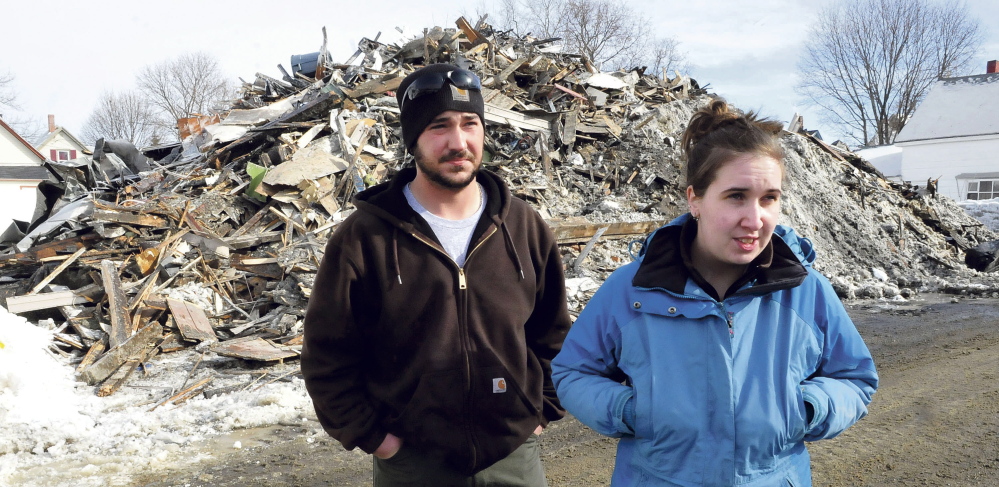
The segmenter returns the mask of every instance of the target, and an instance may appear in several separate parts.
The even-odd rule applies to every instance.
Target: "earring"
[[[695,222],[698,221],[699,221],[699,216],[695,215],[692,215],[692,217]]]

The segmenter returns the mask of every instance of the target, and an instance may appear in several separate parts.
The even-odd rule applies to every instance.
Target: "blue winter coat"
[[[646,252],[611,275],[580,314],[552,365],[554,383],[563,406],[583,423],[604,435],[620,438],[612,486],[811,486],[810,465],[804,442],[834,437],[864,416],[879,381],[871,355],[827,279],[809,266],[815,257],[810,242],[783,225],[775,229],[773,265],[719,303],[690,278],[680,279],[671,292],[666,282],[677,276],[677,256],[662,257],[678,248],[680,229],[690,215],[684,215],[650,235],[645,243]]]

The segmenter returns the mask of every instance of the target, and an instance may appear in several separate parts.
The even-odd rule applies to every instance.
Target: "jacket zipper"
[[[471,424],[472,420],[471,416],[472,404],[471,392],[472,388],[471,379],[471,366],[468,352],[470,348],[467,318],[467,298],[464,292],[458,295],[459,311],[459,325],[462,331],[463,358],[465,369],[465,412],[464,419],[466,425]],[[489,233],[485,234],[473,248],[466,255],[465,264],[467,265],[471,256],[497,231],[495,225]],[[466,433],[472,446],[471,450],[473,467],[478,463],[476,439],[472,434],[471,428],[466,428]],[[456,264],[451,256],[415,232],[409,234],[427,245],[432,249],[445,255],[449,261]],[[467,278],[464,270],[465,266],[458,266],[458,283],[459,291],[467,291]]]

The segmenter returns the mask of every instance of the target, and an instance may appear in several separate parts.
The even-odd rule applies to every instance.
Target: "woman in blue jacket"
[[[777,138],[781,124],[732,111],[723,100],[716,100],[693,116],[682,139],[687,158],[687,197],[690,211],[649,235],[637,260],[615,271],[591,299],[574,324],[552,365],[554,381],[563,406],[583,423],[604,435],[620,438],[612,482],[616,486],[811,486],[810,461],[804,442],[834,437],[863,417],[879,381],[871,355],[829,282],[810,266],[815,255],[808,240],[777,224],[782,196],[783,152]]]

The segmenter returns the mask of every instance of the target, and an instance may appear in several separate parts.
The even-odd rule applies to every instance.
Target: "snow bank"
[[[132,474],[140,471],[147,473],[182,462],[199,461],[183,448],[190,443],[239,429],[281,424],[297,424],[306,419],[316,419],[302,380],[247,387],[257,375],[233,374],[229,376],[204,368],[188,379],[188,375],[197,358],[196,352],[179,352],[158,357],[146,372],[135,371],[125,387],[109,397],[96,397],[94,388],[74,380],[72,367],[47,350],[53,339],[48,332],[0,308],[0,486],[91,486],[98,487],[131,485]],[[180,389],[185,382],[190,385],[206,376],[214,376],[210,388],[234,386],[241,391],[205,398],[200,395],[178,406],[170,404],[154,407]]]

